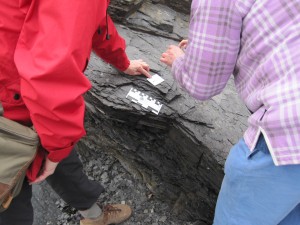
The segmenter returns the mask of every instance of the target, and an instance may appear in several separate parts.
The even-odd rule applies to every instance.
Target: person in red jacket
[[[0,100],[3,106],[5,117],[24,124],[34,126],[40,138],[42,147],[28,171],[27,176],[31,184],[47,180],[54,190],[69,204],[80,211],[84,218],[81,222],[82,225],[89,224],[103,225],[121,222],[129,217],[131,213],[130,207],[126,205],[107,206],[102,213],[96,202],[103,188],[100,184],[89,180],[83,172],[81,163],[73,149],[75,145],[85,133],[83,121],[85,108],[83,94],[92,87],[83,72],[87,64],[92,50],[105,61],[124,73],[131,75],[143,75],[150,77],[148,64],[141,60],[129,60],[125,51],[125,41],[119,35],[111,19],[107,14],[108,1],[90,0],[71,1],[63,0],[49,0],[45,1],[33,0],[0,0]],[[31,187],[28,182],[24,182],[23,189],[19,196],[14,199],[10,208],[0,215],[0,225],[31,225],[33,221],[33,210],[30,200],[32,192]]]

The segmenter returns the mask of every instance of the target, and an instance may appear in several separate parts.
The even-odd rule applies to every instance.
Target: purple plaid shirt
[[[243,137],[252,152],[260,133],[264,135],[275,165],[300,164],[300,0],[192,0],[189,36],[189,41],[185,56],[177,58],[173,63],[172,72],[176,80],[194,97],[201,100],[205,100],[220,93],[224,88],[229,78],[233,73],[237,90],[248,109],[254,113],[248,119],[249,125]]]

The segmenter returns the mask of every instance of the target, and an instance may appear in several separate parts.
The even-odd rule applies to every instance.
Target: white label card
[[[155,86],[163,82],[164,80],[162,77],[157,74],[153,74],[151,78],[147,78],[147,80]]]

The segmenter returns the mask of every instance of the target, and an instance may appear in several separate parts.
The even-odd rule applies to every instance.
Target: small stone
[[[107,172],[105,172],[101,175],[101,179],[105,180],[109,177],[108,176]]]
[[[94,180],[94,177],[90,176],[88,176],[89,180]]]
[[[164,222],[168,219],[167,218],[166,216],[162,216],[159,220],[160,222]]]

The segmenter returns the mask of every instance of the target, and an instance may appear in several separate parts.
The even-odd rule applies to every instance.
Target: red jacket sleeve
[[[100,24],[93,38],[93,49],[95,53],[105,61],[110,64],[111,64],[121,71],[123,71],[127,69],[130,63],[130,62],[125,52],[126,45],[124,40],[118,33],[114,24],[108,14],[107,17],[103,17],[100,22]],[[109,34],[109,40],[106,39],[107,34]]]
[[[52,161],[57,162],[68,156],[74,145],[85,133],[83,122],[84,114],[84,100],[82,96],[91,86],[90,83],[83,73],[85,66],[90,55],[92,45],[91,41],[98,25],[101,3],[97,0],[82,0],[78,1],[58,0],[50,0],[44,1],[32,0],[28,11],[26,17],[15,52],[15,63],[19,72],[21,80],[21,94],[28,109],[34,126],[40,137],[42,145],[49,153],[48,158]]]

